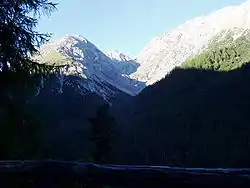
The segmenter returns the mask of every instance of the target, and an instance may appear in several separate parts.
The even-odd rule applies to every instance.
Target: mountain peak
[[[138,92],[138,87],[134,86],[138,83],[137,82],[129,78],[129,74],[136,71],[137,66],[135,62],[131,61],[130,62],[131,58],[127,56],[116,50],[112,51],[111,53],[105,54],[94,45],[81,35],[68,35],[58,40],[50,42],[44,45],[40,50],[40,55],[36,59],[43,63],[57,65],[69,65],[63,71],[63,75],[67,75],[76,76],[78,80],[76,86],[77,88],[80,84],[80,88],[102,96],[105,100],[109,98],[113,95],[114,91],[118,89],[127,93],[133,95]]]
[[[117,50],[113,50],[105,54],[107,55],[107,56],[113,60],[120,61],[129,61],[133,59],[128,56],[124,54]]]
[[[66,46],[70,45],[74,45],[78,43],[83,43],[87,44],[90,43],[86,38],[81,35],[67,35],[59,39],[48,43],[48,45]]]
[[[64,37],[62,38],[65,40],[76,40],[81,41],[87,43],[89,42],[85,37],[79,34],[75,34],[77,35],[67,35]]]

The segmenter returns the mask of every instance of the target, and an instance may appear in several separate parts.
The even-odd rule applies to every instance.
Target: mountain
[[[198,17],[185,23],[161,36],[154,38],[138,55],[136,60],[141,65],[136,72],[131,75],[131,78],[137,79],[143,82],[146,82],[146,85],[150,85],[164,78],[174,67],[182,65],[188,59],[200,53],[207,48],[207,46],[211,39],[223,32],[227,31],[231,31],[232,36],[236,37],[242,33],[238,33],[239,28],[243,30],[250,28],[250,1],[248,1],[237,6],[231,6],[224,8],[205,16]],[[233,32],[236,27],[237,33]]]
[[[64,82],[68,80],[64,80],[64,75],[73,75],[78,77],[77,81],[75,81],[73,85],[76,87],[80,87],[82,91],[83,89],[85,94],[87,92],[96,93],[101,96],[106,100],[108,100],[113,97],[117,89],[133,95],[137,94],[137,90],[138,81],[130,79],[128,75],[136,71],[138,67],[138,63],[137,63],[127,56],[120,54],[116,57],[113,53],[106,55],[102,52],[94,45],[82,36],[78,35],[76,36],[68,36],[64,37],[59,40],[47,43],[40,50],[40,55],[34,58],[43,63],[50,64],[59,65],[67,65],[64,69],[62,73],[59,77]]]
[[[106,53],[107,56],[116,61],[121,62],[127,62],[132,60],[133,59],[128,56],[116,50]]]
[[[107,100],[115,95],[117,89],[134,96],[141,92],[146,86],[151,85],[162,79],[172,70],[176,67],[180,66],[188,60],[208,49],[210,43],[222,40],[225,35],[230,35],[234,40],[248,32],[250,28],[250,0],[237,6],[231,6],[224,8],[205,16],[198,17],[185,23],[161,36],[154,38],[134,59],[118,51],[114,51],[105,53],[101,51],[94,45],[82,36],[67,36],[57,41],[45,45],[41,50],[42,55],[40,59],[44,62],[49,62],[59,64],[71,62],[70,69],[70,74],[73,72],[81,75],[78,83],[88,91],[96,93]]]

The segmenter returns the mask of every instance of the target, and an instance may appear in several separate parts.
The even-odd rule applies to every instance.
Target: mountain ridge
[[[108,55],[99,50],[95,45],[90,42],[84,37],[80,35],[75,36],[69,36],[63,37],[59,40],[47,43],[40,49],[40,55],[35,59],[43,63],[58,65],[65,64],[70,66],[62,73],[69,75],[77,75],[83,82],[83,86],[88,90],[99,95],[103,96],[105,98],[110,98],[109,94],[110,90],[114,90],[109,86],[113,86],[120,90],[125,92],[131,95],[135,95],[137,88],[133,85],[137,85],[137,81],[133,80],[128,77],[128,74],[135,71],[138,67],[137,63],[127,56],[120,54],[112,54],[117,56],[111,59]]]
[[[143,81],[147,83],[146,85],[150,85],[160,80],[166,76],[174,67],[179,66],[191,57],[196,55],[205,49],[210,40],[224,30],[229,30],[235,28],[250,29],[250,1],[247,1],[237,6],[230,6],[220,9],[205,16],[201,16],[185,22],[185,23],[180,25],[176,28],[168,32],[161,36],[155,38],[138,54],[137,58],[140,63],[141,61],[141,66],[136,73],[134,73],[131,77]]]

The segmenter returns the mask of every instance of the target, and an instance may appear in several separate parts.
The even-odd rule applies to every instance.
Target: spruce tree
[[[94,142],[95,149],[92,155],[94,162],[103,164],[112,162],[111,156],[112,146],[112,142],[113,130],[116,123],[114,117],[112,117],[109,113],[109,105],[105,104],[99,108],[97,112],[96,117],[92,118],[89,119],[89,120],[91,124],[91,136],[89,139],[93,144]]]
[[[0,3],[0,61],[2,65],[2,70],[19,70],[23,68],[38,68],[40,64],[35,64],[35,62],[30,60],[31,56],[38,53],[39,47],[50,38],[51,34],[45,33],[40,33],[35,30],[41,14],[51,15],[49,14],[56,9],[56,4],[51,2],[48,0],[2,0]]]
[[[38,54],[39,47],[50,38],[51,34],[45,33],[40,33],[35,30],[41,15],[48,15],[56,9],[56,3],[51,2],[48,0],[1,0],[0,3],[0,91],[0,128],[1,132],[0,145],[0,158],[11,158],[28,157],[32,155],[31,148],[36,148],[31,144],[35,143],[33,139],[38,130],[36,128],[38,125],[33,115],[23,109],[29,105],[27,99],[36,92],[36,85],[38,82],[37,78],[43,76],[43,77],[56,70],[54,66],[43,65],[33,60],[31,56]]]

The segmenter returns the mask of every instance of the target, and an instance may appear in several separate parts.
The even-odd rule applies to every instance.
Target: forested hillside
[[[187,61],[181,68],[191,68],[211,70],[220,71],[227,71],[242,67],[242,65],[247,64],[250,59],[250,35],[249,30],[242,32],[234,41],[234,34],[230,32],[222,33],[212,39],[206,50],[197,56]]]
[[[250,153],[249,145],[250,137],[250,126],[249,128],[250,116],[249,112],[250,106],[250,90],[248,86],[248,82],[250,78],[250,66],[248,63],[250,59],[249,48],[250,50],[249,35],[245,35],[235,40],[228,43],[215,43],[203,53],[188,61],[181,67],[174,70],[163,80],[147,88],[135,98],[134,102],[136,106],[134,117],[131,121],[131,133],[137,136],[129,141],[133,152],[126,158],[130,158],[135,163],[158,164],[197,167],[250,167],[249,161]]]

